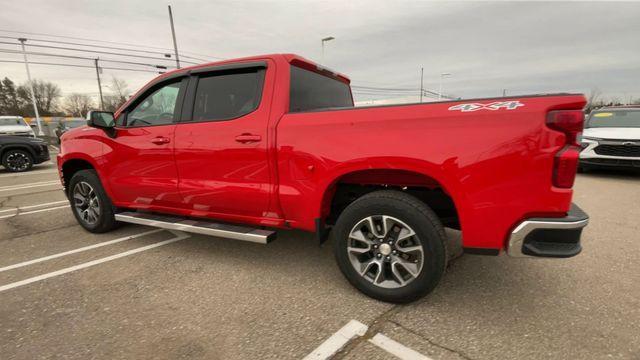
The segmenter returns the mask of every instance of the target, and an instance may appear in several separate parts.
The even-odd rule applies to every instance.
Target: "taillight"
[[[578,136],[583,129],[584,117],[584,113],[580,110],[562,110],[560,111],[552,111],[548,113],[546,124],[549,128],[563,132],[566,137],[566,145],[556,155],[554,160],[553,179],[553,185],[560,188],[571,188],[574,182],[579,160],[580,147],[578,143]]]
[[[552,111],[548,113],[546,124],[551,128],[563,132],[567,137],[567,144],[578,146],[577,139],[578,135],[582,132],[584,123],[584,113],[580,110],[567,110],[563,111]]]

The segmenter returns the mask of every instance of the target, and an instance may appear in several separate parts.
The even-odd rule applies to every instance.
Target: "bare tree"
[[[601,98],[602,92],[597,88],[593,88],[590,93],[587,99],[587,104],[585,110],[589,114],[593,109],[603,105],[603,101]]]
[[[103,97],[104,110],[109,111],[116,111],[121,105],[125,103],[130,96],[131,92],[128,87],[128,85],[125,80],[113,76],[110,83],[107,87],[111,90],[111,94],[108,94]]]
[[[72,93],[65,98],[64,105],[64,109],[69,115],[77,117],[84,117],[88,111],[94,108],[95,106],[93,99],[89,96],[85,94],[76,93]]]
[[[58,106],[58,100],[62,95],[60,88],[56,84],[49,82],[35,79],[32,82],[35,100],[38,108],[41,112],[41,115],[52,115],[56,113]],[[19,98],[26,104],[31,104],[31,96],[29,87],[27,83],[26,83],[18,87],[17,92]],[[25,108],[25,112],[32,113],[32,111]]]

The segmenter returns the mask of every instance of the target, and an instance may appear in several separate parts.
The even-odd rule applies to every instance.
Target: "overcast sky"
[[[640,2],[565,2],[454,2],[384,1],[256,1],[172,1],[179,49],[199,58],[229,58],[277,52],[297,53],[348,75],[354,85],[396,88],[420,88],[420,68],[424,67],[425,88],[438,91],[440,73],[451,73],[452,77],[444,80],[445,93],[467,98],[501,95],[504,88],[510,94],[557,92],[589,92],[596,87],[607,97],[640,98]],[[154,0],[132,1],[91,1],[21,0],[3,2],[0,14],[0,30],[22,31],[145,45],[166,48],[172,47],[166,2]],[[98,94],[94,69],[32,65],[32,76],[59,84],[65,94],[76,92]],[[105,83],[111,75],[126,79],[133,91],[156,75],[147,73],[104,70]],[[0,62],[0,77],[9,77],[20,84],[26,79],[24,65]],[[91,61],[29,56],[32,61],[93,65]],[[49,49],[27,48],[31,51],[44,51],[93,57],[93,55]],[[323,61],[320,38],[334,36],[335,40],[327,43]],[[19,54],[0,53],[0,60],[22,60]],[[357,101],[383,97],[356,93]],[[0,49],[18,50],[17,45],[0,44]],[[129,61],[159,63],[155,60],[129,58]],[[41,35],[24,35],[28,38],[51,39]],[[115,66],[141,69],[135,65],[109,64]],[[11,33],[0,32],[1,36],[17,36]],[[103,53],[100,58],[117,58]],[[16,40],[1,38],[5,43]],[[62,42],[75,40],[56,38]],[[391,93],[385,97],[398,98]]]

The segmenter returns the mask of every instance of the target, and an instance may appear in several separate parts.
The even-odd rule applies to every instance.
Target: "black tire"
[[[24,172],[29,170],[33,167],[34,161],[33,156],[28,152],[24,150],[16,149],[10,149],[5,152],[2,157],[2,165],[10,172]]]
[[[97,173],[93,170],[82,170],[75,173],[70,180],[68,190],[68,195],[73,214],[81,226],[88,231],[94,233],[102,233],[107,232],[117,227],[117,223],[114,214],[114,208],[102,185]],[[100,210],[95,221],[90,221],[84,218],[82,214],[82,210],[83,206],[79,206],[79,201],[74,198],[74,190],[79,186],[86,186],[83,184],[88,184],[95,195],[94,201],[97,201]]]
[[[425,204],[413,196],[399,191],[383,190],[366,194],[349,205],[341,214],[333,230],[335,256],[342,272],[351,284],[365,294],[376,299],[393,303],[408,303],[423,297],[432,291],[438,284],[445,270],[447,261],[446,246],[446,237],[442,223],[433,211]],[[374,284],[374,280],[368,279],[368,274],[362,275],[356,270],[350,259],[351,253],[347,248],[354,245],[350,235],[353,230],[369,217],[379,217],[383,215],[391,217],[410,227],[417,236],[409,240],[422,246],[422,267],[412,279],[405,284],[394,288],[387,288]],[[379,250],[371,250],[372,257],[382,250],[382,245],[373,245]],[[399,246],[400,240],[392,246]],[[378,267],[378,271],[385,271]]]

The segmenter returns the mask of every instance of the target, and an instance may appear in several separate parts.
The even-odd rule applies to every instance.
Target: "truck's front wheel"
[[[69,183],[68,193],[73,213],[80,225],[87,230],[94,233],[103,233],[115,228],[117,224],[115,220],[114,210],[110,200],[103,188],[99,178],[94,170],[81,170],[74,174]]]
[[[440,280],[446,265],[446,238],[442,224],[433,211],[417,198],[403,192],[383,190],[370,193],[353,202],[341,214],[334,229],[334,249],[339,267],[351,284],[370,297],[389,302],[400,303],[411,302],[424,296],[433,290]]]

